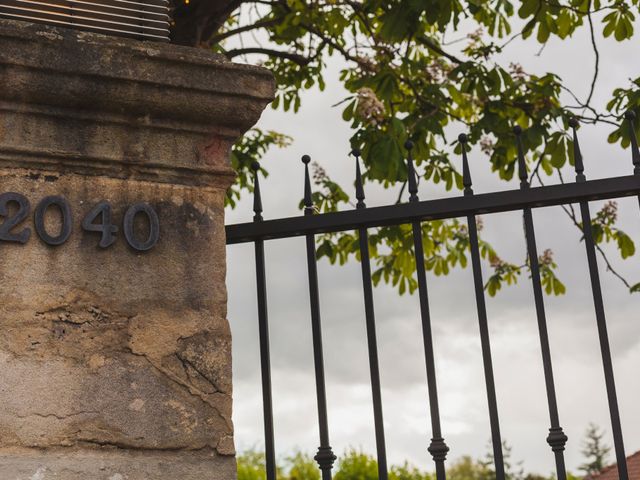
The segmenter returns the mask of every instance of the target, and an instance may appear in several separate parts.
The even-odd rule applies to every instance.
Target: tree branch
[[[231,30],[226,31],[219,34],[214,35],[208,42],[212,44],[216,44],[229,37],[249,31],[262,28],[270,27],[278,24],[282,19],[280,18],[272,18],[258,21],[252,24],[241,27]]]
[[[429,38],[424,36],[419,36],[421,37],[416,37],[416,41],[436,53],[444,57],[457,64],[461,64],[465,62],[464,61],[449,53],[445,51],[433,40]]]
[[[585,106],[589,106],[594,93],[594,91],[599,71],[599,53],[596,42],[595,37],[592,15],[590,10],[591,4],[590,0],[588,6],[589,13],[587,14],[590,31],[591,40],[593,48],[595,55],[595,62],[594,75],[592,81],[589,95],[586,101]]]
[[[631,289],[631,284],[613,267],[606,254],[599,244],[595,244],[596,249],[604,261],[606,266],[606,270],[612,274],[617,278],[629,289]],[[576,213],[571,204],[568,205],[560,205],[563,210],[571,220],[574,225],[582,232],[582,227],[578,221]],[[545,185],[538,171],[536,176],[540,184],[543,186]],[[561,183],[565,183],[560,169],[557,170]]]
[[[301,66],[307,66],[311,61],[311,59],[301,55],[289,52],[279,51],[266,48],[252,47],[246,47],[248,48],[233,49],[225,52],[225,56],[230,59],[239,56],[247,54],[262,54],[284,59],[289,60]]]

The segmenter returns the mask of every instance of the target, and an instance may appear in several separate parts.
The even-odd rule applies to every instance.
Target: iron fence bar
[[[272,394],[269,335],[266,282],[264,246],[264,241],[259,239],[255,241],[255,256],[257,291],[259,339],[260,347],[262,394],[263,398],[263,413],[265,444],[265,463],[267,480],[276,480],[276,469]],[[254,222],[263,222],[262,211],[262,202],[258,174],[260,167],[257,161],[251,165],[254,172]]]
[[[531,208],[527,207],[523,212],[525,237],[530,268],[542,356],[546,390],[550,420],[550,427],[547,442],[554,453],[558,480],[566,480],[567,476],[566,471],[564,455],[565,446],[568,439],[560,425],[549,340],[543,294],[541,283],[540,270]],[[521,136],[522,132],[521,127],[517,126],[513,130],[516,136],[518,152],[518,166],[521,190],[525,190],[530,188]]]
[[[452,218],[483,214],[523,210],[528,207],[535,208],[640,195],[640,175],[625,176],[574,183],[531,188],[525,191],[515,190],[449,198],[380,207],[372,207],[362,210],[354,210],[309,216],[302,216],[259,222],[251,222],[226,226],[227,244],[234,244],[252,242],[260,238],[265,240],[351,230],[401,224],[410,224],[416,221],[421,221]]]
[[[371,272],[368,234],[366,229],[360,228],[358,232],[362,279],[363,285],[366,325],[372,396],[377,455],[378,476],[379,480],[387,480],[388,472],[382,404],[381,387],[375,317]],[[356,159],[356,193],[357,203],[356,208],[365,209],[366,205],[359,160],[360,152],[354,149],[353,153]]]
[[[446,480],[446,475],[444,463],[449,449],[442,436],[440,418],[435,365],[435,358],[433,346],[432,331],[424,255],[421,223],[415,220],[412,224],[412,229],[418,286],[421,319],[427,379],[432,436],[428,450],[435,463],[437,480]],[[418,202],[416,176],[412,156],[413,142],[407,141],[405,145],[408,152],[407,158],[408,172],[408,188],[410,195],[409,202],[414,203]]]
[[[311,315],[315,374],[319,427],[320,446],[314,458],[318,464],[322,474],[322,480],[331,480],[332,476],[331,469],[336,458],[330,445],[329,436],[324,365],[321,324],[317,265],[315,249],[315,236],[312,232],[306,235],[306,247]],[[305,166],[304,208],[304,214],[309,217],[314,214],[314,210],[311,191],[311,185],[308,165],[311,158],[306,154],[302,159]]]
[[[635,130],[635,119],[636,117],[635,112],[631,111],[626,112],[625,117],[628,121],[632,155],[632,160],[634,168],[634,175],[640,176],[640,151],[638,147],[638,142]],[[638,194],[638,202],[640,207],[640,194]]]
[[[497,480],[505,480],[505,471],[501,437],[494,375],[485,298],[478,235],[475,215],[469,214],[467,218],[471,259],[480,336],[488,404],[492,442],[493,458]],[[467,136],[461,133],[459,140],[462,150],[464,195],[470,198],[474,196],[470,171],[466,150]]]
[[[588,201],[579,201],[582,223],[582,227],[588,263],[601,352],[602,358],[609,409],[619,478],[621,480],[629,480],[620,417],[610,348],[600,281],[599,276],[595,246],[591,224],[591,219]],[[584,174],[584,167],[576,130],[578,123],[577,119],[573,118],[569,122],[573,131],[574,155],[576,178],[577,183],[586,183],[586,178]]]

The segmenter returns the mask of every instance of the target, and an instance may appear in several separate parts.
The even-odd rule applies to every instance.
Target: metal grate
[[[131,37],[143,40],[164,41],[169,41],[169,27],[168,0],[12,0],[0,0],[0,17],[79,29],[119,36]]]

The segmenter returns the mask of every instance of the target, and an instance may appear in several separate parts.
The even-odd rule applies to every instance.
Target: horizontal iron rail
[[[592,180],[580,183],[563,184],[531,188],[526,190],[513,190],[441,199],[315,215],[303,216],[236,224],[226,226],[227,245],[264,240],[279,239],[310,234],[325,233],[402,224],[420,221],[454,218],[483,214],[522,210],[526,208],[536,208],[640,195],[640,175],[631,175],[604,179]]]

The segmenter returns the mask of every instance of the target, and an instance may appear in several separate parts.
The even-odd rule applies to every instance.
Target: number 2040
[[[67,241],[72,231],[72,213],[69,204],[63,196],[47,196],[40,201],[34,211],[34,221],[35,231],[42,241],[51,246],[61,245]],[[159,238],[159,222],[158,215],[152,207],[145,203],[136,203],[128,208],[125,214],[123,224],[123,232],[127,242],[134,249],[138,251],[147,251],[155,246]],[[9,192],[0,195],[0,217],[6,218],[0,226],[0,241],[13,242],[26,244],[31,235],[31,228],[25,228],[20,231],[13,232],[29,216],[31,209],[30,201],[23,195],[18,193]],[[82,220],[82,227],[85,231],[102,233],[99,244],[100,248],[107,248],[115,242],[119,228],[112,223],[112,207],[108,202],[102,201],[93,207]],[[50,207],[59,209],[61,216],[61,227],[58,235],[52,235],[46,230],[45,221],[45,214]],[[134,231],[134,220],[137,214],[145,215],[148,219],[149,227],[148,237],[143,241],[139,240]],[[8,206],[12,204],[16,206],[11,214]]]

